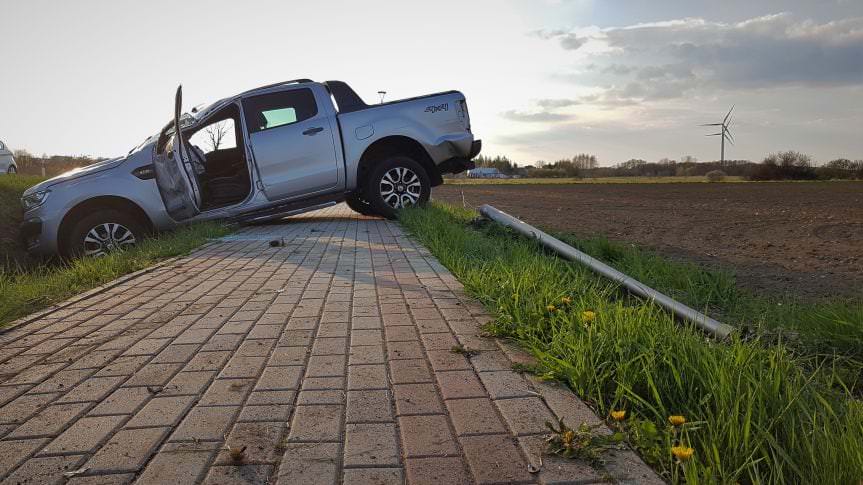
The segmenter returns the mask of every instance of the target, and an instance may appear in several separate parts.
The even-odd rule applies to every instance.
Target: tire
[[[135,217],[128,213],[113,209],[106,209],[97,211],[82,218],[73,225],[66,235],[63,253],[67,257],[77,257],[86,256],[99,257],[116,250],[128,249],[141,242],[147,234],[146,226]]]
[[[15,165],[9,165],[9,166],[6,173],[9,175],[14,175],[17,173],[17,169]]]
[[[345,200],[346,204],[353,210],[363,215],[370,216],[376,216],[378,215],[374,210],[370,203],[357,195],[352,195]]]
[[[431,183],[428,175],[423,167],[417,161],[405,156],[395,156],[386,159],[372,170],[366,184],[364,194],[376,213],[390,219],[396,218],[399,209],[413,205],[421,205],[429,201],[431,190]]]

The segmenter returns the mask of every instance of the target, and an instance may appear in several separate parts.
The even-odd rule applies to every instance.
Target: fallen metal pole
[[[734,331],[734,327],[717,321],[651,288],[592,257],[574,248],[538,229],[524,222],[489,205],[482,205],[479,210],[482,215],[490,219],[514,230],[526,236],[536,239],[542,244],[568,259],[585,265],[595,272],[620,284],[634,294],[653,301],[679,318],[692,322],[703,330],[723,339]]]

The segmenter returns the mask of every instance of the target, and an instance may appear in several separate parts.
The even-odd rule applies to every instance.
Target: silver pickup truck
[[[482,143],[473,136],[464,94],[452,91],[368,106],[346,83],[339,81],[316,82],[300,79],[264,86],[183,114],[181,87],[177,90],[173,121],[124,156],[63,174],[28,189],[21,197],[25,212],[21,229],[22,242],[33,254],[98,255],[135,244],[149,233],[164,231],[188,222],[204,220],[265,221],[345,202],[359,213],[393,218],[400,208],[428,201],[431,188],[442,183],[442,175],[474,168],[471,159],[479,153]]]

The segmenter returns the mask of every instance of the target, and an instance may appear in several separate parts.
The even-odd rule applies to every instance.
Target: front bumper
[[[20,224],[19,229],[19,241],[23,248],[29,252],[34,252],[41,245],[41,241],[43,224],[41,218],[29,218]]]

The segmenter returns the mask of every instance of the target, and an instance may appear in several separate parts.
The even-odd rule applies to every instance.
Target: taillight
[[[458,113],[461,120],[466,131],[471,132],[470,121],[466,100],[462,99],[459,102],[459,108]]]

